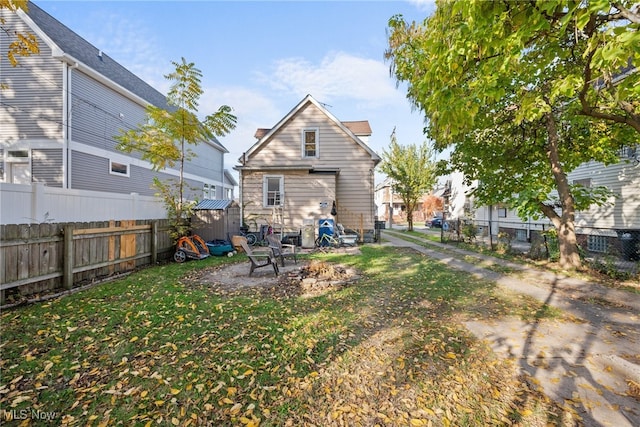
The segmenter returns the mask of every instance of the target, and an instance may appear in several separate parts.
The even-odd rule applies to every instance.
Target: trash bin
[[[620,236],[621,243],[622,255],[625,260],[633,261],[640,260],[640,250],[639,246],[640,240],[640,233],[638,232],[628,233],[630,232],[625,232]]]
[[[315,238],[314,219],[304,219],[303,224],[301,240],[301,246],[304,248],[313,248],[315,244]]]
[[[333,236],[334,234],[334,220],[332,219],[320,219],[319,222],[319,233],[318,233],[320,240],[324,235]],[[323,246],[329,245],[328,244],[325,239],[325,241],[323,242]]]

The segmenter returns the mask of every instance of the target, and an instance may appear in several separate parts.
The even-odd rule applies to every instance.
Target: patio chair
[[[281,266],[284,267],[284,257],[293,257],[295,263],[297,264],[297,257],[296,246],[292,244],[283,244],[276,234],[271,234],[266,237],[269,247],[272,251],[273,255],[276,259],[280,259]]]
[[[276,260],[272,252],[263,252],[255,251],[251,248],[249,246],[246,239],[238,239],[240,244],[242,248],[245,252],[250,262],[250,269],[249,276],[252,276],[253,271],[258,268],[272,266],[274,270],[275,275],[278,275],[279,271]]]

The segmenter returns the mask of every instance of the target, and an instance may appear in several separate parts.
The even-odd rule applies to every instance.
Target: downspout
[[[71,160],[70,145],[72,136],[71,131],[71,113],[72,109],[71,88],[71,83],[73,70],[77,69],[79,65],[76,61],[70,66],[67,62],[62,62],[63,66],[63,94],[62,98],[63,102],[62,111],[63,109],[62,127],[63,135],[63,168],[62,172],[63,178],[63,182],[62,187],[66,189],[71,189],[71,175],[70,171],[71,167]]]

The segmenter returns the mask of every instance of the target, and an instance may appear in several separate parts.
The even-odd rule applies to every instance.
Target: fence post
[[[74,259],[73,236],[73,226],[67,224],[64,228],[64,255],[63,278],[63,285],[65,289],[70,290],[73,285],[73,269]]]
[[[492,236],[492,222],[490,219],[488,222],[489,237],[490,249],[492,252],[494,249],[493,241]]]
[[[152,221],[151,224],[151,246],[150,250],[151,254],[151,264],[154,265],[157,263],[157,259],[158,255],[157,247],[158,235],[157,237],[158,227],[158,221]]]

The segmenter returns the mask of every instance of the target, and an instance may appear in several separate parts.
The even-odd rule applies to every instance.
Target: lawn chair
[[[273,234],[269,234],[266,238],[270,249],[271,249],[274,257],[280,259],[281,265],[284,268],[284,257],[293,257],[295,263],[297,264],[297,259],[296,246],[292,244],[283,244],[277,235]]]
[[[239,242],[242,248],[245,252],[250,262],[250,269],[249,276],[251,276],[254,270],[258,268],[272,266],[277,277],[279,271],[276,260],[271,252],[258,252],[251,249],[248,244],[246,239],[239,239]]]

